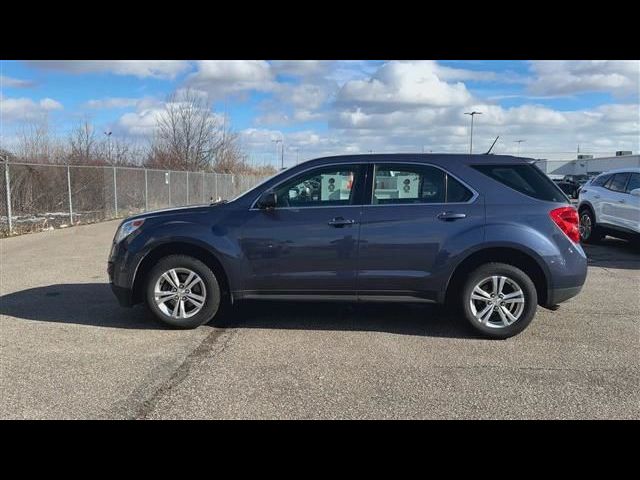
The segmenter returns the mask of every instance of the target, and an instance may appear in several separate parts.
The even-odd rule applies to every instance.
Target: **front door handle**
[[[446,221],[461,219],[466,218],[466,214],[462,213],[447,212],[443,212],[439,214],[438,213],[437,218],[441,220]]]
[[[594,195],[594,198],[599,199],[600,197],[600,195]]]
[[[625,200],[623,199],[618,200],[619,203],[625,203]]]
[[[341,217],[337,217],[332,219],[332,220],[328,222],[328,225],[334,227],[339,228],[343,227],[347,225],[352,225],[356,223],[355,220],[351,219],[345,219]]]

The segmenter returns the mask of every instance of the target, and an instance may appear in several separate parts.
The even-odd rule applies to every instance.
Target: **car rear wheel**
[[[589,208],[582,208],[579,213],[579,232],[581,241],[585,243],[595,243],[601,240],[603,236],[600,228],[596,224],[595,217]]]
[[[171,255],[161,259],[149,273],[146,280],[146,304],[155,317],[163,323],[172,327],[182,329],[188,329],[195,328],[210,321],[218,312],[220,306],[221,294],[219,284],[214,273],[206,264],[195,258],[184,255]]]
[[[517,267],[501,263],[489,263],[479,267],[469,275],[463,289],[462,298],[462,304],[464,315],[472,327],[487,337],[501,339],[513,336],[523,331],[533,319],[537,308],[537,294],[535,286],[529,276]]]

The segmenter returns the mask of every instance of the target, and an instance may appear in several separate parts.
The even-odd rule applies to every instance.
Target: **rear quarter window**
[[[523,164],[507,165],[472,165],[473,168],[493,179],[521,193],[530,197],[545,201],[567,203],[569,200],[553,181],[548,178],[545,174],[536,167],[528,164]]]

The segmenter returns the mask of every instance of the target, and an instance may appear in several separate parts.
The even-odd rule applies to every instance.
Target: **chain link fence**
[[[264,177],[256,175],[239,175],[202,172],[172,171],[125,167],[12,163],[2,162],[2,179],[0,187],[0,237],[16,234],[125,217],[129,215],[162,208],[202,204],[221,199],[231,199],[262,181]]]

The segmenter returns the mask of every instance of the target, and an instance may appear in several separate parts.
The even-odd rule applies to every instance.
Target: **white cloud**
[[[423,105],[436,106],[461,105],[469,102],[471,96],[463,83],[448,83],[439,78],[438,73],[441,69],[434,62],[428,61],[409,62],[405,61],[392,61],[381,66],[369,80],[353,80],[346,83],[338,94],[338,104],[351,105],[390,110],[411,106],[419,106]]]
[[[269,63],[265,61],[245,60],[207,60],[197,62],[197,71],[189,76],[187,80],[187,85],[207,92],[212,96],[216,97],[253,90],[262,91],[271,91],[275,86],[274,74]]]
[[[115,125],[116,133],[126,136],[137,137],[145,137],[150,138],[153,134],[159,121],[166,116],[167,106],[174,106],[179,108],[188,104],[180,101],[185,92],[184,90],[178,90],[175,98],[175,102],[169,103],[151,98],[147,98],[140,101],[136,104],[137,108],[135,112],[129,112],[124,114],[120,117]],[[222,124],[222,115],[217,113],[213,113],[213,118],[218,124]],[[191,91],[197,95],[197,92]]]
[[[631,94],[637,96],[640,92],[640,61],[632,60],[627,61],[595,60],[582,60],[578,61],[532,61],[532,70],[535,76],[529,85],[529,90],[536,94],[572,94],[586,92],[610,92],[616,94]]]
[[[135,107],[141,99],[138,98],[108,97],[108,98],[90,100],[85,103],[85,107],[93,109],[104,109]]]
[[[75,74],[100,73],[110,73],[118,75],[128,75],[140,78],[146,78],[150,77],[155,78],[172,79],[190,69],[189,62],[181,60],[72,60],[68,61],[52,60],[44,61],[28,61],[27,63],[39,69],[51,70]]]
[[[15,88],[29,88],[35,86],[35,82],[28,80],[24,80],[11,77],[3,75],[0,75],[0,88],[8,87]]]
[[[3,122],[8,121],[32,120],[40,117],[44,114],[50,111],[63,109],[63,105],[59,102],[50,98],[46,98],[36,101],[30,98],[23,97],[19,98],[11,98],[2,96],[0,99],[0,117]]]
[[[164,113],[164,108],[148,108],[140,111],[127,113],[121,116],[117,123],[117,128],[126,134],[135,137],[150,137],[153,133],[156,127],[158,121]]]
[[[275,60],[270,62],[272,68],[275,74],[282,74],[303,77],[313,76],[317,78],[319,75],[323,75],[329,72],[335,62],[331,61],[315,60]]]

